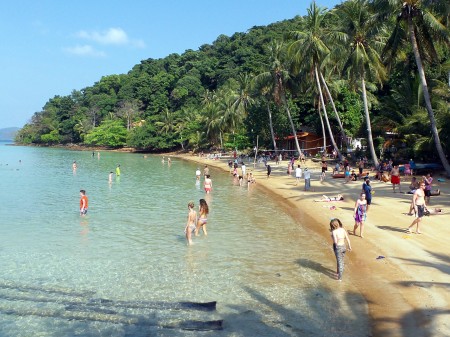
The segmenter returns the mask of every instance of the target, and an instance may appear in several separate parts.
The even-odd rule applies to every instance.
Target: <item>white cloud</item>
[[[67,53],[79,56],[100,57],[104,57],[107,55],[102,51],[96,50],[96,49],[89,45],[76,45],[78,46],[64,48],[64,49]]]
[[[145,43],[141,40],[133,40],[129,38],[127,34],[123,29],[119,28],[110,28],[105,31],[100,32],[96,31],[92,31],[90,32],[83,30],[76,33],[76,37],[96,42],[100,44],[107,45],[131,45],[135,47],[141,48],[145,47]]]

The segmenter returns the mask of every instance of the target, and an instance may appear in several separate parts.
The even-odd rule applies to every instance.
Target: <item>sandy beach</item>
[[[364,237],[349,235],[353,250],[346,255],[346,268],[343,282],[336,281],[336,292],[342,294],[356,289],[365,297],[369,305],[369,313],[372,329],[372,336],[450,336],[450,249],[446,239],[450,234],[450,185],[449,180],[436,174],[434,178],[433,189],[440,189],[440,196],[431,197],[429,209],[442,208],[445,214],[425,216],[421,226],[422,234],[408,234],[404,231],[412,222],[415,217],[406,215],[413,195],[402,193],[393,193],[392,184],[372,181],[372,187],[375,192],[365,226]],[[272,169],[271,177],[267,179],[264,164],[255,167],[247,164],[247,171],[252,171],[258,182],[250,188],[266,189],[281,206],[298,222],[309,228],[331,245],[329,222],[331,218],[339,218],[348,231],[353,231],[353,211],[355,202],[361,191],[362,181],[344,183],[344,179],[333,179],[328,171],[326,179],[321,183],[319,179],[320,167],[308,159],[305,166],[311,171],[311,191],[304,191],[303,178],[297,187],[294,176],[286,174],[287,160],[278,165],[274,162],[270,162]],[[171,156],[223,169],[224,174],[229,174],[228,162],[231,158],[210,159],[190,154],[171,154]],[[333,202],[313,202],[324,195],[333,196],[342,193],[345,201]],[[317,262],[328,269],[335,269],[335,258],[331,250],[327,260]],[[411,178],[402,176],[402,192],[406,192]]]

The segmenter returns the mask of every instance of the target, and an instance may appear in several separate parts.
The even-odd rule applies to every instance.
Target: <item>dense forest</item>
[[[104,76],[92,86],[73,91],[69,96],[55,96],[17,133],[16,143],[41,145],[74,144],[113,148],[132,147],[138,150],[156,152],[182,149],[195,151],[214,148],[229,149],[253,148],[257,137],[260,146],[277,151],[277,141],[306,128],[329,139],[339,155],[346,152],[347,138],[358,137],[366,139],[368,157],[377,165],[381,157],[410,158],[439,161],[450,176],[447,154],[450,148],[450,3],[443,0],[349,0],[331,9],[322,8],[312,1],[306,15],[265,26],[256,26],[243,33],[236,33],[230,37],[221,35],[211,44],[160,59],[147,59],[134,66],[127,74]],[[296,151],[301,151],[296,137]]]

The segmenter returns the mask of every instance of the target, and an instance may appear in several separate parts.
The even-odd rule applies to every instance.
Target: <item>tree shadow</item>
[[[406,233],[405,228],[402,228],[390,226],[375,226],[378,228],[382,230],[387,230],[395,232]]]
[[[427,252],[443,262],[444,263],[436,263],[423,260],[416,259],[402,258],[398,258],[396,259],[402,260],[411,264],[418,266],[422,266],[436,269],[439,271],[450,275],[450,257],[442,254],[432,253],[434,252],[427,251]]]

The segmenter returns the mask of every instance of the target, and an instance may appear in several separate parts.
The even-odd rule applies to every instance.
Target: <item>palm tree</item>
[[[267,71],[253,77],[252,82],[252,87],[254,91],[258,93],[261,98],[261,102],[266,105],[266,107],[268,114],[269,122],[269,126],[271,134],[272,141],[275,153],[278,151],[273,126],[272,115],[272,111],[270,107],[270,104],[273,99],[274,87],[274,82],[271,75],[270,71]]]
[[[430,122],[431,130],[437,152],[448,176],[450,176],[450,165],[445,155],[440,139],[435,116],[433,109],[422,59],[437,60],[437,53],[435,49],[434,43],[439,40],[444,40],[447,45],[449,45],[449,37],[448,28],[438,20],[438,16],[433,13],[433,10],[441,11],[445,21],[448,20],[449,10],[448,2],[444,1],[422,0],[374,0],[375,8],[381,20],[394,14],[396,15],[396,25],[384,50],[383,54],[386,58],[388,62],[393,60],[402,45],[402,42],[406,42],[409,37],[409,42],[413,52],[418,72],[421,82],[424,101]]]
[[[156,121],[155,125],[156,125],[160,127],[160,131],[159,131],[162,135],[163,133],[166,135],[174,130],[175,124],[175,117],[173,112],[172,112],[167,108],[165,108],[159,116],[159,121]]]
[[[346,37],[349,51],[343,71],[349,76],[352,81],[359,82],[363,101],[365,118],[367,129],[368,145],[374,165],[378,167],[378,159],[374,148],[366,85],[366,78],[373,78],[380,83],[385,79],[386,73],[379,54],[375,47],[379,42],[377,32],[374,28],[374,18],[369,9],[368,0],[348,0],[338,8],[341,28]]]
[[[270,63],[267,68],[267,70],[254,77],[254,82],[257,87],[262,87],[266,86],[272,94],[274,102],[278,106],[282,105],[285,109],[288,116],[289,121],[294,138],[296,148],[299,155],[301,151],[297,136],[297,131],[293,121],[286,97],[286,83],[291,79],[287,68],[282,61],[285,51],[285,47],[283,43],[274,40],[269,47],[270,59]],[[273,139],[274,141],[273,129],[271,129]],[[269,113],[271,117],[269,106],[268,108]]]
[[[325,27],[324,22],[325,18],[328,13],[326,9],[320,7],[313,1],[308,10],[308,15],[304,17],[302,30],[291,32],[290,36],[296,40],[289,45],[289,53],[293,61],[294,68],[300,73],[310,74],[314,78],[315,84],[319,94],[320,104],[322,108],[328,131],[334,148],[340,159],[342,157],[335,141],[329,121],[325,103],[322,91],[322,85],[320,84],[319,69],[323,61],[330,52],[324,40],[332,32]]]

